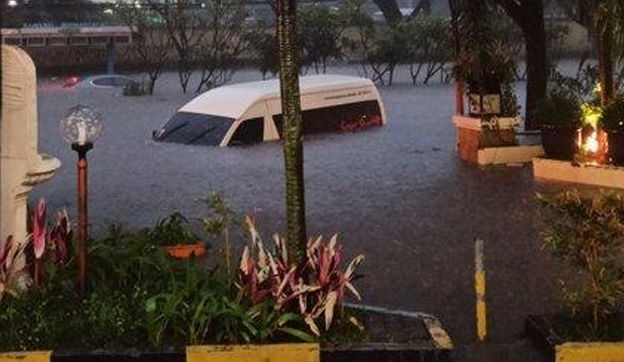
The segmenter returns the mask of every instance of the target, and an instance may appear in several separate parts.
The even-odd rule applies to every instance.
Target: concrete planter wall
[[[516,118],[503,117],[497,118],[493,118],[490,125],[484,125],[482,119],[464,116],[454,115],[453,122],[457,131],[457,150],[459,157],[463,160],[483,165],[515,163],[523,163],[530,162],[532,158],[543,154],[543,147],[540,145],[520,145],[517,140],[514,128],[517,123]]]
[[[526,321],[526,329],[527,333],[533,342],[554,362],[624,362],[624,342],[576,342],[566,341],[555,333],[551,324],[548,318],[544,316],[529,316]]]
[[[534,179],[539,181],[558,182],[581,184],[620,189],[624,189],[624,167],[605,165],[584,164],[571,161],[554,160],[541,157],[537,157],[533,159],[533,171]]]
[[[0,362],[159,362],[345,362],[349,361],[368,362],[401,362],[405,361],[436,362],[449,362],[453,346],[449,337],[436,318],[425,314],[391,310],[375,307],[350,305],[346,308],[352,308],[365,315],[365,323],[370,327],[371,341],[367,343],[342,344],[322,346],[316,344],[221,345],[203,346],[192,346],[146,351],[130,349],[121,351],[107,350],[77,351],[41,351],[10,353],[0,353]]]

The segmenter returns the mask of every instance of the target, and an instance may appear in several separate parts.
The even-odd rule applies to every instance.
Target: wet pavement
[[[415,86],[400,82],[393,87],[380,88],[390,120],[385,127],[354,134],[322,135],[305,139],[305,173],[308,229],[310,234],[330,235],[338,231],[348,253],[365,253],[367,260],[361,271],[366,277],[357,283],[366,303],[434,314],[441,320],[462,352],[457,360],[487,360],[476,356],[488,356],[475,344],[474,237],[485,239],[489,341],[509,348],[488,357],[501,361],[513,359],[495,357],[518,351],[530,353],[517,360],[540,360],[521,340],[525,315],[553,311],[557,304],[556,285],[562,271],[540,248],[534,195],[537,190],[549,191],[555,187],[539,185],[533,181],[530,166],[480,168],[460,161],[455,153],[455,131],[451,121],[454,99],[452,85]],[[121,223],[132,228],[150,225],[159,217],[178,210],[192,217],[200,217],[207,211],[196,199],[214,191],[224,193],[239,212],[260,208],[260,225],[266,236],[284,229],[284,194],[282,157],[279,143],[267,143],[250,147],[222,148],[154,143],[150,133],[195,94],[182,95],[175,74],[167,73],[151,97],[123,97],[117,92],[95,90],[77,92],[61,88],[58,84],[42,79],[39,96],[39,150],[60,158],[64,165],[54,179],[38,188],[35,196],[45,196],[54,207],[67,206],[72,213],[75,199],[75,155],[63,141],[58,130],[58,121],[69,107],[79,102],[96,107],[106,119],[104,134],[89,155],[90,216],[94,231],[101,234],[109,223]],[[259,72],[246,71],[237,73],[235,80],[260,79]],[[354,68],[336,68],[333,72],[354,74]]]

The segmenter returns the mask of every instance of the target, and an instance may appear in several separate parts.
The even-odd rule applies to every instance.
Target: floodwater
[[[449,85],[412,86],[401,68],[396,86],[380,88],[390,120],[386,126],[354,134],[321,135],[305,139],[305,176],[307,220],[309,235],[338,233],[349,254],[364,253],[367,259],[360,271],[365,277],[357,282],[365,303],[430,313],[438,316],[457,343],[473,343],[476,338],[474,311],[474,237],[485,239],[489,341],[496,343],[513,343],[522,337],[524,317],[529,314],[551,312],[557,304],[556,284],[562,272],[540,248],[534,195],[537,189],[553,189],[533,182],[530,166],[481,168],[460,161],[455,153],[455,131],[451,121],[454,102],[453,86]],[[61,159],[63,166],[54,178],[37,189],[34,197],[43,196],[55,207],[67,207],[73,214],[75,201],[75,154],[59,135],[58,122],[70,106],[81,103],[96,107],[105,119],[104,134],[89,154],[89,175],[90,217],[94,233],[104,232],[110,223],[121,223],[132,229],[149,225],[176,209],[192,217],[201,217],[207,210],[197,199],[215,191],[224,193],[239,213],[258,211],[261,229],[267,237],[284,229],[284,196],[283,161],[279,142],[234,148],[220,148],[152,142],[151,131],[164,123],[175,110],[193,97],[195,93],[181,94],[176,74],[166,73],[159,83],[154,96],[124,97],[117,91],[87,90],[78,92],[62,88],[57,82],[41,79],[39,95],[39,150]],[[243,71],[236,74],[234,81],[261,79],[260,72]],[[355,68],[331,68],[334,73],[356,74]]]

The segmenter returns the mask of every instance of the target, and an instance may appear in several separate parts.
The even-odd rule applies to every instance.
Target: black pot
[[[570,127],[562,127],[547,125],[541,125],[541,133],[542,143],[547,158],[562,160],[573,160],[577,148],[576,144],[577,134],[577,129]]]
[[[610,159],[613,164],[620,166],[624,166],[624,130],[607,130],[608,144],[608,154]]]

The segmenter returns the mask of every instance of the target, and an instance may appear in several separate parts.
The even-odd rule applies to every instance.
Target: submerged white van
[[[281,108],[279,80],[268,80],[229,85],[213,89],[198,96],[180,108],[164,126],[153,133],[154,140],[159,141],[199,145],[214,145],[225,146],[247,144],[280,139],[283,125]],[[339,75],[314,75],[300,77],[301,102],[303,113],[303,134],[310,134],[329,132],[352,132],[385,124],[386,116],[379,93],[375,86],[369,79]]]

